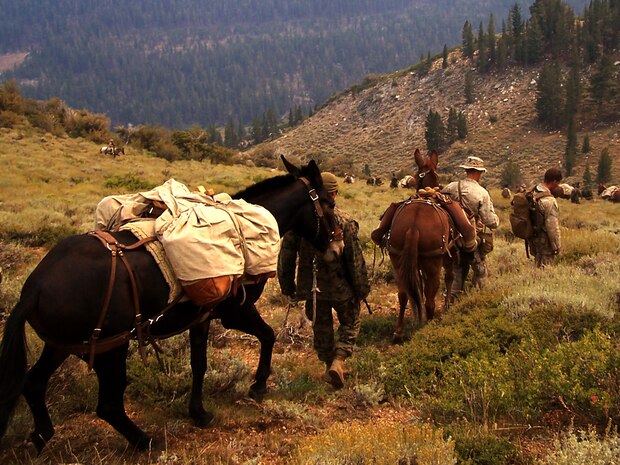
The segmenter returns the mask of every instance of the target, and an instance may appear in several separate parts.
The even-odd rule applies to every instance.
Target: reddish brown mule
[[[440,286],[440,272],[443,266],[445,270],[446,293],[445,306],[447,307],[450,297],[453,278],[453,258],[456,251],[452,240],[453,230],[448,213],[435,202],[420,196],[401,203],[392,203],[382,218],[382,224],[370,235],[375,242],[382,242],[378,232],[389,227],[386,244],[393,267],[398,290],[399,313],[393,338],[395,344],[403,341],[404,316],[407,304],[411,300],[418,324],[422,325],[435,316],[435,298]],[[418,167],[417,180],[417,189],[431,188],[440,186],[437,172],[438,156],[434,150],[430,156],[424,156],[416,149],[415,160]],[[383,224],[387,219],[391,218],[391,226]]]

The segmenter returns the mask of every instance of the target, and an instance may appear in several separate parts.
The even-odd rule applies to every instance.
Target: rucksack
[[[513,210],[509,218],[513,234],[517,237],[527,241],[533,237],[541,227],[540,221],[542,220],[537,203],[538,199],[549,196],[552,194],[544,193],[537,195],[535,200],[534,191],[529,191],[515,194],[511,203]]]

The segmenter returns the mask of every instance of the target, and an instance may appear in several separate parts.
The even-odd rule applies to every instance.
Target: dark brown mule
[[[69,355],[76,354],[88,362],[93,349],[93,367],[99,382],[97,414],[126,438],[133,447],[144,449],[149,447],[151,438],[126,415],[123,398],[127,382],[126,372],[129,340],[123,338],[117,345],[118,335],[147,333],[157,339],[181,333],[189,328],[190,360],[193,375],[188,412],[198,427],[208,426],[214,415],[203,408],[203,380],[207,367],[207,343],[210,319],[219,318],[225,328],[237,329],[257,337],[260,343],[260,358],[249,395],[259,401],[266,393],[275,339],[274,331],[261,317],[255,305],[265,286],[265,280],[245,285],[245,289],[219,303],[210,313],[189,301],[167,306],[169,288],[156,262],[144,246],[122,249],[116,254],[127,266],[112,267],[111,248],[107,249],[90,233],[66,238],[49,251],[25,282],[20,299],[7,319],[0,349],[0,438],[5,433],[10,416],[20,395],[24,396],[34,418],[34,430],[30,437],[39,452],[55,433],[45,400],[49,379]],[[274,215],[282,235],[291,230],[310,241],[320,251],[338,255],[344,244],[333,213],[334,202],[324,187],[319,169],[314,161],[299,169],[282,158],[289,173],[262,181],[233,196],[263,206]],[[25,322],[30,323],[45,345],[36,363],[27,371]],[[118,243],[130,245],[137,241],[128,231],[110,233]],[[106,318],[98,327],[105,301],[109,302]],[[98,344],[83,342],[95,339],[96,333]]]
[[[403,337],[404,318],[407,302],[411,302],[418,324],[422,325],[435,316],[435,298],[439,289],[441,268],[445,268],[446,295],[445,304],[446,308],[450,298],[453,279],[453,257],[456,252],[452,239],[454,231],[449,214],[435,202],[418,195],[404,202],[392,204],[382,218],[382,225],[370,235],[375,242],[382,242],[375,231],[380,231],[382,227],[390,229],[385,242],[393,267],[398,291],[399,313],[393,338],[394,343],[402,343]],[[416,149],[415,160],[418,167],[416,190],[439,187],[439,180],[437,172],[438,156],[434,150],[430,156],[424,156]],[[392,218],[390,224],[384,226],[383,219]]]

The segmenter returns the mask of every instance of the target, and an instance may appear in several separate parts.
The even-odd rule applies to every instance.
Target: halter
[[[316,231],[313,241],[316,241],[320,233],[321,223],[328,234],[328,242],[339,241],[343,240],[343,232],[338,228],[335,230],[331,230],[319,201],[319,197],[315,189],[307,178],[301,177],[298,179],[302,181],[308,190],[309,196],[313,203],[317,220]]]

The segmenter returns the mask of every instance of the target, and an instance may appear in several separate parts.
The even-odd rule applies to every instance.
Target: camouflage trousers
[[[471,252],[460,251],[460,258],[459,262],[454,269],[454,279],[452,287],[452,293],[455,294],[464,291],[465,283],[471,267],[472,272],[472,285],[477,287],[482,288],[486,285],[487,279],[489,274],[487,264],[485,259],[485,255],[481,253],[480,246]]]
[[[542,237],[537,237],[533,238],[530,242],[530,253],[535,257],[535,263],[537,267],[542,268],[555,264],[556,255],[551,247],[547,238],[544,236]]]
[[[336,355],[346,358],[351,357],[361,324],[360,315],[360,302],[354,299],[344,301],[323,301],[317,300],[316,307],[316,321],[313,321],[313,345],[319,359],[329,365]],[[307,299],[305,306],[305,312],[308,319],[313,320],[313,304],[312,299]],[[338,319],[337,340],[335,339],[333,314],[331,309],[335,310]]]

